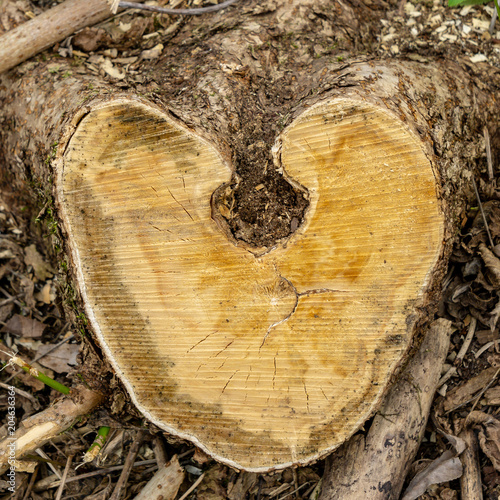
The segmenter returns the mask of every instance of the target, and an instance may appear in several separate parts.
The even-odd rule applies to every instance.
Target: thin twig
[[[457,365],[461,363],[467,352],[469,348],[476,330],[477,320],[475,317],[471,317],[471,318],[467,335],[461,348],[455,359],[455,364]]]
[[[8,298],[1,301],[0,302],[0,307],[8,304],[15,301],[23,296],[23,292],[15,296],[11,296]]]
[[[482,347],[476,352],[475,357],[477,359],[486,351],[491,347],[494,346],[498,346],[500,342],[500,338],[499,340],[495,340],[490,342],[486,344]]]
[[[492,157],[491,149],[489,132],[487,126],[485,126],[483,131],[484,133],[485,142],[485,146],[487,158],[487,163],[489,180],[491,181],[494,179],[494,175]]]
[[[69,456],[68,456],[66,465],[61,479],[61,483],[57,491],[56,495],[55,500],[61,500],[64,488],[65,488],[67,478],[70,467],[73,460],[73,456],[71,455]]]
[[[158,465],[159,468],[165,467],[168,462],[168,458],[166,450],[161,436],[157,434],[154,439],[154,444],[153,448]]]
[[[118,7],[121,8],[125,8],[145,10],[164,14],[175,15],[183,15],[187,16],[198,15],[219,11],[229,6],[238,1],[239,0],[228,0],[220,4],[207,7],[187,9],[173,9],[130,2],[120,1]]]
[[[442,376],[437,385],[438,389],[442,387],[449,379],[455,376],[457,376],[457,370],[455,366],[451,366],[447,372]]]
[[[29,393],[13,386],[3,383],[0,382],[0,388],[2,388],[8,390],[13,390],[19,395],[27,399],[32,403],[35,410],[39,410],[40,406],[39,402]]]
[[[294,492],[290,493],[290,495],[298,491],[299,487],[298,478],[297,469],[293,469],[292,473],[293,475],[294,486],[295,488]],[[295,495],[296,498],[298,498],[298,495]]]
[[[113,472],[122,471],[125,465],[121,465],[117,466],[114,466],[102,469],[95,470],[91,472],[86,473],[71,477],[66,480],[66,483],[68,483],[81,480],[100,475],[108,475]],[[151,460],[138,461],[133,464],[133,467],[145,466],[150,465],[157,464],[156,459],[149,459]],[[60,485],[60,480],[56,479],[54,482],[48,485],[47,488],[51,488],[56,487]]]
[[[484,210],[483,209],[482,202],[481,202],[478,190],[477,185],[474,178],[472,178],[472,181],[475,192],[478,202],[479,207],[481,212],[485,227],[492,250],[493,249],[495,245],[494,245],[489,228]]]
[[[279,498],[278,500],[284,500],[292,495],[296,493],[300,490],[306,486],[310,484],[310,482],[306,482],[299,486],[294,490],[292,492],[288,493],[284,496]],[[297,495],[296,498],[298,498]]]
[[[493,33],[497,17],[498,17],[497,11],[495,9],[494,11],[490,22],[489,31],[490,35],[493,35]]]
[[[469,399],[465,402],[461,403],[445,412],[444,415],[447,415],[456,410],[465,406],[474,401],[473,407],[471,411],[472,412],[476,405],[479,400],[486,391],[494,382],[496,378],[500,372],[500,367],[495,373],[490,381],[480,392]]]
[[[200,475],[200,476],[196,481],[179,499],[180,500],[185,500],[196,488],[201,482],[203,479],[206,473],[204,473]]]
[[[39,448],[38,448],[34,451],[39,455],[45,460],[46,460],[47,465],[54,473],[61,481],[61,475],[57,468],[54,466],[48,455]]]
[[[126,485],[128,481],[129,476],[131,472],[136,458],[145,435],[145,431],[140,431],[138,432],[136,437],[130,448],[121,474],[114,489],[112,494],[108,500],[120,500],[122,492]]]
[[[38,474],[39,469],[38,465],[31,476],[30,481],[24,495],[22,500],[27,500],[32,497],[31,496],[32,491]]]

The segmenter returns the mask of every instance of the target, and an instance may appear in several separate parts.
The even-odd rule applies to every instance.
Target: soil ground
[[[500,191],[497,186],[498,124],[490,124],[493,159],[493,177],[488,172],[485,152],[483,164],[477,166],[479,195],[486,218],[486,225],[476,196],[471,196],[467,211],[463,215],[460,239],[453,252],[437,317],[451,319],[455,328],[444,373],[451,374],[436,396],[427,430],[410,476],[451,447],[439,431],[458,436],[472,411],[497,417],[500,412],[500,339],[498,323],[500,316]],[[5,347],[18,351],[28,361],[36,360],[42,370],[68,386],[80,379],[79,374],[103,377],[111,387],[120,387],[103,366],[87,365],[93,346],[87,334],[84,316],[79,316],[77,303],[72,316],[67,315],[68,305],[74,298],[65,277],[66,269],[57,256],[57,221],[48,202],[34,207],[32,200],[11,191],[5,181],[0,194],[0,329]],[[484,85],[488,85],[488,75],[500,70],[500,24],[498,20],[492,35],[488,30],[493,7],[485,6],[450,9],[441,2],[403,2],[389,9],[378,25],[376,56],[382,58],[406,57],[423,62],[429,57],[459,55],[468,58],[471,72],[481,76]],[[133,498],[156,471],[155,453],[162,449],[170,459],[176,453],[187,473],[179,498],[203,475],[202,482],[186,497],[194,500],[316,498],[323,469],[323,462],[307,467],[260,475],[235,471],[214,462],[187,443],[164,436],[154,438],[155,428],[144,439],[136,460],[145,464],[134,467],[127,484],[126,498]],[[145,423],[138,414],[129,410],[128,400],[118,389],[108,405],[44,448],[35,474],[18,473],[16,498],[55,498],[56,487],[43,482],[48,477],[63,470],[69,456],[75,456],[76,463],[90,445],[99,425],[110,425],[113,429],[105,459],[71,471],[70,477],[90,473],[83,479],[67,482],[62,498],[104,498],[114,487],[131,443]],[[156,30],[172,23],[150,14],[126,13],[119,18],[124,27],[131,25],[125,38],[115,31],[112,38],[103,26],[57,45],[53,51],[76,62],[73,71],[105,72],[118,80],[130,78],[139,83],[144,76],[133,71],[139,51],[134,41],[149,35],[153,52]],[[270,230],[259,221],[281,219],[299,223],[304,207],[271,176],[247,175],[247,184],[233,185],[236,197],[262,183],[276,191],[275,195],[289,201],[264,218],[262,209],[265,199],[246,197],[233,232],[258,244],[270,244],[264,237]],[[17,387],[16,416],[18,422],[48,406],[59,394],[25,374],[8,367],[2,371],[0,382]],[[485,498],[498,499],[500,494],[500,438],[477,424],[481,446],[479,460]],[[43,1],[34,4],[22,0],[12,3],[0,19],[6,29],[51,6]],[[460,498],[460,485],[457,479],[433,486],[420,498],[450,500]],[[271,230],[277,239],[288,235],[291,226],[284,224]],[[6,391],[0,392],[0,412],[3,419],[7,406]],[[10,498],[4,482],[0,481],[1,498]],[[494,253],[488,254],[480,250],[482,243],[494,248]],[[249,223],[257,228],[252,236],[244,232]],[[473,340],[461,355],[467,336]],[[341,49],[336,56],[340,61],[343,56]]]

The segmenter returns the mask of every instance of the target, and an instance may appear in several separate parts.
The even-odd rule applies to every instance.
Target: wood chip
[[[163,44],[159,44],[157,45],[151,49],[142,51],[141,55],[143,59],[145,59],[149,60],[158,58],[161,54],[164,48]]]
[[[470,57],[470,61],[474,63],[485,62],[488,60],[486,56],[483,54],[477,53],[479,54],[473,55],[475,56]]]
[[[110,59],[106,59],[101,65],[101,67],[104,71],[107,74],[113,78],[117,80],[121,80],[125,78],[126,74],[122,71],[113,65]]]
[[[35,299],[46,304],[50,304],[55,300],[56,296],[55,292],[52,287],[52,282],[49,280],[44,286],[40,292],[34,295]]]

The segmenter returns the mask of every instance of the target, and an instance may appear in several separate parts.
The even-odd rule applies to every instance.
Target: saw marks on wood
[[[232,173],[213,146],[152,107],[132,100],[119,100],[97,107],[81,121],[67,148],[58,181],[59,199],[79,282],[90,321],[106,353],[140,410],[161,428],[195,442],[212,455],[227,464],[256,471],[307,462],[338,446],[357,430],[377,406],[390,377],[406,349],[412,333],[412,314],[421,300],[440,253],[443,230],[433,171],[417,139],[392,115],[372,105],[349,99],[338,99],[312,107],[287,128],[273,148],[276,161],[290,181],[307,189],[311,204],[304,223],[288,241],[260,257],[232,243],[212,219],[210,202],[213,191],[229,179]]]

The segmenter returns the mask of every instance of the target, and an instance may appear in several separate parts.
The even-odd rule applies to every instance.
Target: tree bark
[[[122,159],[131,152],[123,136],[109,134],[105,126],[121,119],[108,111],[120,105],[130,123],[144,118],[133,110],[152,110],[149,115],[173,126],[193,152],[210,142],[210,161],[232,166],[232,177],[223,179],[224,189],[213,194],[212,216],[240,248],[249,249],[259,257],[275,247],[284,248],[307,224],[307,206],[290,216],[288,224],[272,225],[283,212],[283,198],[300,198],[301,182],[288,178],[280,167],[277,137],[291,148],[300,139],[306,143],[315,137],[291,134],[314,110],[335,107],[333,115],[340,123],[340,102],[350,109],[370,110],[399,127],[429,165],[435,184],[431,194],[438,200],[444,224],[437,261],[417,293],[398,311],[401,334],[391,336],[397,352],[356,424],[358,428],[379,407],[389,382],[414,340],[420,340],[421,328],[432,315],[439,297],[441,281],[470,184],[473,166],[483,155],[480,133],[486,120],[494,124],[499,110],[487,89],[474,80],[459,60],[432,60],[424,64],[406,60],[387,61],[357,54],[374,49],[375,35],[369,26],[384,15],[384,7],[374,2],[368,13],[364,4],[314,1],[302,2],[294,1],[260,5],[256,2],[176,25],[162,33],[165,48],[159,60],[142,59],[123,80],[116,81],[102,71],[96,76],[85,65],[75,69],[69,61],[53,58],[51,53],[28,62],[0,77],[1,131],[5,176],[21,190],[35,189],[49,206],[55,196],[58,213],[67,212],[66,199],[55,182],[68,160],[85,163],[73,150],[92,151],[93,143],[112,137],[105,149],[95,149],[96,166],[111,152]],[[290,454],[267,451],[268,461],[258,462],[261,442],[273,434],[266,431],[235,453],[231,441],[239,431],[236,425],[229,425],[208,444],[189,428],[184,428],[180,416],[177,422],[162,427],[193,440],[225,463],[251,470],[266,470],[320,458],[356,432],[356,425],[340,429],[341,441],[323,440],[318,421],[310,426],[317,442],[309,449],[304,443]],[[86,271],[77,262],[78,251],[67,228],[79,218],[75,210],[64,219],[60,233],[53,236],[64,242],[80,290],[85,289]],[[100,297],[89,300],[85,293],[82,300],[101,345],[107,346],[95,315]],[[110,358],[139,407],[157,423],[149,408],[134,393],[135,382],[127,381],[121,363]],[[302,292],[296,292],[284,276],[272,290],[297,299]],[[268,199],[256,212],[255,194],[264,188]],[[362,180],[363,186],[377,185],[377,171]],[[101,186],[105,197],[106,176],[97,172],[95,186]],[[366,164],[373,163],[377,142],[373,140]],[[343,61],[328,48],[339,43]],[[156,142],[166,141],[166,130],[154,137]],[[270,385],[274,385],[272,355],[270,359]],[[224,209],[239,214],[239,218],[225,217]],[[138,324],[136,316],[126,316],[124,322]],[[205,210],[204,226],[210,227],[211,221]],[[293,275],[301,265],[297,263],[289,267]],[[218,173],[204,185],[221,180]],[[352,195],[346,190],[339,206]],[[328,287],[321,285],[307,290],[322,291]],[[338,149],[346,151],[351,147],[348,141]],[[397,159],[399,153],[395,150],[386,156]],[[305,384],[302,398],[310,399]],[[133,299],[123,309],[134,309]],[[105,127],[97,134],[100,118]],[[91,235],[95,224],[86,222]],[[90,129],[94,135],[76,134]],[[136,53],[151,46],[137,46]],[[220,344],[220,352],[232,343]],[[304,403],[304,414],[310,410],[309,404]],[[49,71],[57,61],[57,72]],[[298,366],[302,361],[298,358],[291,364]],[[253,207],[253,216],[244,216]],[[326,357],[317,356],[326,366]],[[190,282],[180,295],[186,295]],[[208,420],[199,427],[208,428]]]

